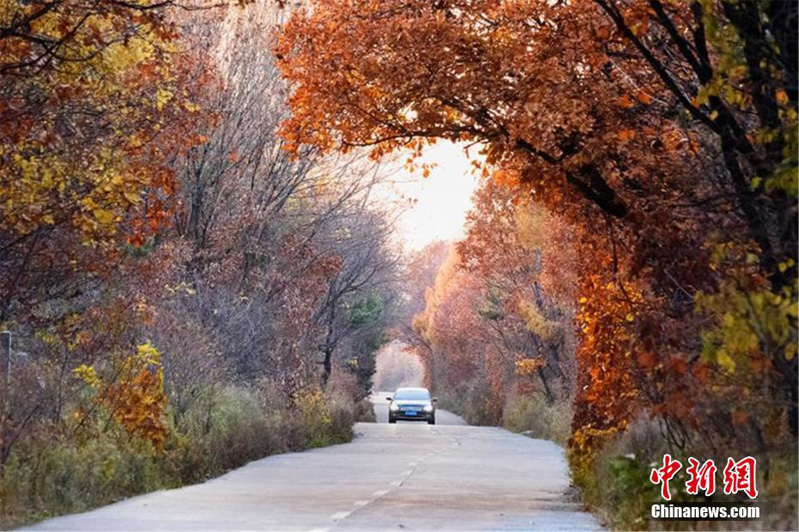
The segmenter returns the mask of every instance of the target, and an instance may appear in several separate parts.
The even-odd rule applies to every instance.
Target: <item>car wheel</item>
[[[390,418],[389,417],[388,423],[390,424],[394,424],[396,423],[396,419]]]
[[[428,420],[428,424],[433,425],[435,425],[435,418],[431,418]]]

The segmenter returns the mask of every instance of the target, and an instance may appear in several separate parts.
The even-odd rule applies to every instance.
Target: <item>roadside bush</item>
[[[454,412],[460,416],[471,425],[480,426],[495,426],[501,424],[501,411],[497,412],[488,396],[486,386],[480,381],[463,381],[452,387],[441,390],[439,397],[439,408]]]
[[[299,418],[302,422],[300,430],[305,446],[313,448],[347,442],[352,438],[352,425],[359,420],[373,418],[373,410],[370,402],[363,395],[363,390],[359,387],[356,376],[340,369],[332,374],[324,392],[320,389],[312,388],[299,393],[294,400],[294,406],[299,412]]]
[[[377,421],[373,405],[369,398],[365,397],[356,403],[357,421],[362,422],[374,423]]]
[[[229,386],[221,390],[208,400],[194,404],[182,416],[180,426],[173,436],[171,448],[166,451],[172,454],[177,470],[174,475],[183,482],[196,482],[269,454],[288,450],[288,443],[280,440],[288,430],[283,419],[273,419],[273,412],[281,412],[283,404],[264,401],[263,392],[242,387]]]
[[[340,370],[333,373],[328,383],[325,394],[330,407],[334,427],[338,426],[350,428],[357,421],[372,422],[376,420],[373,406],[368,396],[360,385],[357,376],[347,371]]]
[[[304,439],[311,448],[324,446],[332,443],[331,436],[333,426],[329,406],[321,390],[313,389],[301,392],[296,399],[295,397],[294,403],[299,412],[302,423],[301,428]]]
[[[569,439],[572,413],[569,403],[563,402],[555,402],[550,404],[540,395],[533,396],[514,396],[510,398],[503,411],[502,425],[513,432],[524,433],[530,437],[551,440],[561,445],[565,446]]]
[[[658,428],[654,422],[642,419],[632,425],[627,431],[604,447],[593,462],[589,465],[577,464],[572,468],[574,481],[581,489],[586,500],[598,513],[602,521],[615,529],[634,530],[644,530],[649,528],[648,514],[649,504],[658,500],[660,489],[649,481],[649,471],[667,451]]]
[[[55,426],[38,430],[13,452],[0,475],[0,528],[5,529],[52,516],[82,511],[141,493],[199,482],[268,455],[346,442],[352,437],[352,424],[364,415],[364,401],[350,394],[346,377],[331,382],[326,393],[317,388],[301,393],[292,401],[273,385],[266,382],[257,387],[231,386],[209,391],[185,408],[177,423],[174,416],[169,416],[170,431],[160,453],[147,439],[131,436],[120,426],[112,424],[107,428],[94,417],[92,425],[81,428],[83,436],[70,433],[54,436]]]
[[[159,489],[169,484],[149,443],[138,440],[130,440],[113,431],[102,438],[91,438],[82,443],[65,439],[33,442],[13,454],[5,465],[0,483],[0,508],[2,512],[0,527],[4,529],[26,522],[66,513],[81,511],[118,500],[131,494]]]

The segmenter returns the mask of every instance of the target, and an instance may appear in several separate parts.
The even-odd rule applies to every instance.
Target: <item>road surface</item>
[[[448,412],[438,411],[436,426],[412,422],[387,425],[387,402],[382,395],[374,399],[378,423],[358,423],[355,428],[356,438],[351,443],[298,453],[278,455],[259,460],[203,484],[142,495],[89,512],[52,519],[31,527],[37,530],[298,530],[302,531],[391,530],[599,530],[598,522],[567,495],[569,486],[568,471],[562,449],[551,442],[526,438],[498,428],[466,426],[462,419]]]

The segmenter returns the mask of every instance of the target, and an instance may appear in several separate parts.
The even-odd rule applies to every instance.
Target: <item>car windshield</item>
[[[430,396],[429,391],[425,389],[400,389],[395,392],[394,399],[399,400],[429,400]]]

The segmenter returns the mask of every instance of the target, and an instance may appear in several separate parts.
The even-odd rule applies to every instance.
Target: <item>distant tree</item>
[[[506,404],[511,396],[540,394],[550,405],[557,401],[568,403],[572,398],[574,383],[574,341],[571,326],[573,310],[570,298],[554,299],[542,289],[542,280],[545,261],[551,270],[570,266],[560,260],[569,257],[570,244],[567,239],[558,240],[554,238],[560,228],[558,221],[538,212],[534,206],[513,201],[513,193],[487,181],[475,195],[475,205],[468,215],[466,238],[455,245],[428,292],[425,308],[413,319],[414,328],[428,348],[420,351],[431,373],[435,387],[446,396],[461,395],[460,400],[467,403],[471,420],[483,423],[500,423]],[[550,238],[544,240],[535,238],[535,231],[547,233]]]

